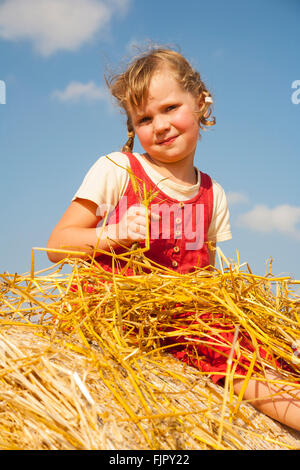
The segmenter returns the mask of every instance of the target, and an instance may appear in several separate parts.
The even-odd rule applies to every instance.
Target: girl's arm
[[[96,215],[97,206],[94,202],[84,199],[77,199],[72,202],[52,232],[48,241],[47,248],[56,249],[66,249],[84,251],[87,255],[93,253],[93,248],[97,242],[96,228],[101,218]],[[61,253],[47,252],[50,261],[57,262],[66,257],[67,253]],[[99,248],[104,249],[106,243],[104,239]],[[77,257],[85,258],[86,254],[81,256],[77,255]]]
[[[122,219],[118,224],[106,226],[102,231],[97,226],[102,218],[96,215],[98,205],[90,200],[78,198],[72,202],[52,232],[48,241],[47,248],[54,249],[61,249],[79,251],[84,251],[84,255],[72,255],[73,257],[84,258],[92,254],[96,246],[100,249],[107,251],[116,246],[118,241],[124,244],[129,244],[133,241],[141,240],[145,239],[147,219],[145,214],[146,209],[140,206],[133,206],[129,208]],[[58,253],[49,251],[47,252],[49,260],[55,263],[65,258],[68,253]],[[98,239],[101,232],[101,240]]]

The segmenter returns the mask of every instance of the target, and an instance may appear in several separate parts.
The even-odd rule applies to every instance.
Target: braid
[[[123,152],[132,152],[134,144],[134,140],[135,134],[131,119],[128,116],[127,123],[128,135],[128,139],[122,149]]]
[[[213,100],[210,93],[201,78],[199,73],[194,68],[190,66],[185,73],[182,74],[180,81],[182,88],[187,91],[191,93],[199,102],[200,108],[198,112],[197,111],[198,116],[200,129],[206,130],[205,127],[214,125],[216,121],[214,117],[210,118],[212,111],[211,107],[213,103]]]
[[[199,125],[201,129],[205,130],[205,126],[210,126],[215,125],[216,121],[215,117],[210,118],[212,111],[211,106],[213,102],[213,100],[210,94],[204,86],[203,92],[202,90],[203,101],[199,114],[200,114],[199,121]]]

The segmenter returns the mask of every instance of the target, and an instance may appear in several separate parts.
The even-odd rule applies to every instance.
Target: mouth
[[[169,145],[173,143],[177,138],[177,136],[173,136],[171,137],[170,137],[161,141],[157,141],[158,145]]]

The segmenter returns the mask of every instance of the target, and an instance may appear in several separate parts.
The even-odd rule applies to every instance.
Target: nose
[[[159,114],[158,116],[157,114],[153,120],[153,127],[155,132],[159,134],[160,134],[166,131],[170,128],[170,125],[168,117],[165,115],[163,115]]]

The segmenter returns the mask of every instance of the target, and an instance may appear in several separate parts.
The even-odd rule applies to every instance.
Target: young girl
[[[231,235],[226,197],[221,186],[193,165],[200,129],[216,124],[211,115],[212,98],[200,76],[182,55],[174,51],[162,48],[152,50],[133,60],[125,72],[113,77],[108,83],[111,92],[127,115],[128,140],[121,152],[115,152],[99,158],[89,171],[67,210],[51,234],[47,248],[78,247],[89,256],[97,245],[102,250],[119,252],[134,242],[143,243],[146,237],[148,220],[151,226],[150,248],[146,253],[147,258],[171,269],[183,273],[214,265],[214,246],[218,242],[230,239]],[[275,384],[250,380],[243,397],[266,414],[300,431],[300,391],[293,390],[293,398],[289,393],[290,387],[282,387],[279,395],[274,395],[279,389]],[[217,371],[218,375],[212,376],[214,382],[222,381],[226,372],[226,357],[206,348],[198,351],[203,360],[197,362],[188,360],[183,348],[174,352],[178,357],[207,371]],[[154,196],[148,215],[126,167],[131,169],[137,181],[142,182]],[[101,255],[96,259],[106,269],[111,269],[111,256]],[[112,215],[103,229],[99,230],[99,224],[108,207]],[[132,153],[135,135],[144,149],[144,154]],[[64,254],[48,252],[49,259],[54,262],[64,258]],[[238,394],[243,384],[243,379],[234,379],[234,390]],[[279,375],[267,371],[267,378],[274,381],[279,380]],[[235,372],[245,375],[245,369],[241,366]]]

